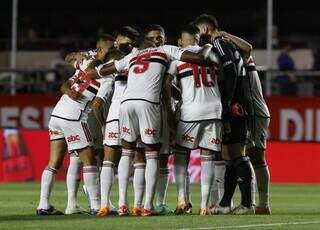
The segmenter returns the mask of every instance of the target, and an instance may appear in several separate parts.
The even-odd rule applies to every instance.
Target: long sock
[[[214,180],[216,184],[217,190],[217,203],[215,204],[218,204],[221,200],[223,196],[224,192],[224,180],[226,168],[225,163],[225,161],[214,161]]]
[[[109,207],[109,204],[110,194],[113,182],[114,174],[114,163],[110,161],[103,161],[103,165],[101,171],[100,177],[101,203],[101,207]]]
[[[67,207],[74,208],[77,206],[77,194],[79,186],[80,180],[80,179],[81,159],[77,156],[71,156],[69,165],[66,177],[67,190],[68,194],[68,200]]]
[[[225,207],[229,206],[230,208],[231,206],[231,201],[235,191],[235,189],[237,185],[237,180],[236,169],[232,161],[226,161],[226,168],[224,180],[224,193],[222,198],[220,202],[220,206]]]
[[[143,206],[143,201],[145,186],[145,170],[146,164],[144,163],[138,163],[134,164],[134,175],[133,179],[134,197],[134,207],[138,208],[142,208]]]
[[[191,199],[190,188],[190,176],[187,169],[187,174],[185,180],[186,180],[185,185],[186,185],[185,190],[186,194],[185,192],[185,197],[188,203],[192,203]]]
[[[255,195],[256,189],[256,178],[254,169],[252,164],[250,160],[249,163],[252,177],[251,182],[251,195],[252,205],[254,205],[255,207],[256,203]]]
[[[86,187],[88,194],[90,202],[90,208],[95,210],[99,210],[100,206],[99,186],[98,180],[99,178],[98,173],[98,169],[96,165],[95,166],[91,165],[92,166],[84,166],[83,169],[83,174],[84,184]]]
[[[49,209],[50,205],[49,199],[53,186],[54,181],[54,177],[57,172],[57,170],[53,168],[49,167],[45,167],[47,168],[43,171],[41,179],[41,184],[40,201],[38,207],[38,209]]]
[[[188,177],[187,169],[187,165],[185,153],[175,153],[174,156],[174,173],[177,190],[178,203],[179,202],[187,202],[188,200],[187,193],[186,188],[187,190],[187,175]]]
[[[168,178],[169,172],[168,168],[159,168],[159,176],[156,189],[157,198],[157,202],[155,203],[158,205],[164,204],[166,203],[165,198],[166,200],[166,193],[168,185]]]
[[[259,196],[259,207],[268,207],[269,205],[269,192],[270,176],[268,166],[265,164],[261,165],[259,165],[255,166],[254,170],[255,170],[257,184]]]
[[[214,176],[213,160],[214,156],[212,155],[201,155],[201,208],[208,208],[209,199],[212,183]]]
[[[251,187],[252,185],[252,173],[249,162],[249,158],[247,157],[242,157],[234,161],[235,163],[237,179],[241,194],[241,205],[245,206],[246,207],[251,207],[252,205]]]
[[[149,210],[153,209],[153,201],[155,193],[157,183],[159,167],[159,153],[156,151],[146,151],[146,172],[145,176],[146,182],[146,190],[144,208]]]
[[[119,163],[118,170],[119,190],[119,207],[125,205],[127,206],[128,204],[127,197],[127,193],[129,180],[131,163],[133,154],[134,151],[130,149],[122,149],[122,155]]]

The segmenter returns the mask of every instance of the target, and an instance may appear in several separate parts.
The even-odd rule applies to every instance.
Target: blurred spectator
[[[37,47],[39,39],[37,31],[32,27],[29,27],[26,31],[26,32],[25,36],[23,40],[23,44],[25,49],[35,49]]]
[[[292,50],[291,44],[286,42],[283,46],[277,59],[277,62],[279,70],[285,72],[285,74],[278,77],[278,82],[280,86],[280,93],[283,95],[296,95],[297,93],[297,86],[296,82],[297,80],[295,75],[294,74],[295,69],[295,65],[294,61],[290,55],[290,51]]]

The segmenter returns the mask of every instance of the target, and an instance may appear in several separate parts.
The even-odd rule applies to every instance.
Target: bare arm
[[[184,62],[192,63],[202,65],[206,65],[208,64],[208,60],[209,52],[211,51],[212,45],[208,44],[205,44],[196,54],[195,52],[187,51],[187,50],[182,53],[180,60]]]
[[[169,74],[168,73],[165,77],[165,79],[163,87],[163,96],[162,100],[165,107],[165,109],[167,112],[167,121],[169,126],[172,131],[175,130],[176,125],[175,124],[175,117],[174,112],[171,106],[171,99],[172,93],[171,91],[173,76]]]
[[[105,105],[103,100],[101,99],[102,98],[96,97],[93,102],[92,107],[94,114],[96,118],[101,126],[102,128],[105,124],[105,122],[104,107]]]
[[[117,70],[115,66],[114,62],[111,62],[111,63],[103,65],[98,66],[100,65],[97,63],[91,63],[88,67],[85,72],[93,78],[101,78],[101,76],[106,76],[117,72]]]
[[[71,88],[72,82],[69,80],[66,81],[61,85],[60,90],[62,93],[68,95],[71,99],[76,101],[82,97],[84,96],[80,93],[76,91]]]
[[[243,39],[241,38],[226,32],[222,31],[220,31],[221,35],[228,38],[238,47],[245,58],[248,59],[250,56],[251,52],[253,48],[252,45]]]

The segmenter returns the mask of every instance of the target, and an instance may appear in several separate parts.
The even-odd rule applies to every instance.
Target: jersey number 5
[[[146,54],[139,56],[137,58],[135,62],[135,65],[139,65],[137,66],[133,69],[133,71],[136,75],[137,74],[144,73],[149,67],[149,60],[151,55],[150,53],[146,53]]]

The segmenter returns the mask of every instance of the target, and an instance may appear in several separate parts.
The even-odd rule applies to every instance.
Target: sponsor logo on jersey
[[[222,142],[217,138],[212,138],[211,143],[214,144],[218,145]]]
[[[60,135],[60,132],[56,130],[49,129],[49,136],[54,137],[52,136],[59,135]]]
[[[113,139],[117,139],[118,137],[118,132],[108,132],[108,138]]]
[[[130,134],[131,134],[131,133],[130,129],[126,127],[122,127],[122,129],[123,133]]]
[[[69,143],[73,142],[77,142],[80,141],[80,136],[78,135],[71,135],[67,137],[67,142]]]
[[[156,130],[154,129],[147,128],[146,130],[145,128],[144,134],[147,136],[155,136],[156,134]]]
[[[194,141],[194,137],[191,136],[187,134],[184,134],[182,137],[183,141],[186,142],[193,143]]]

